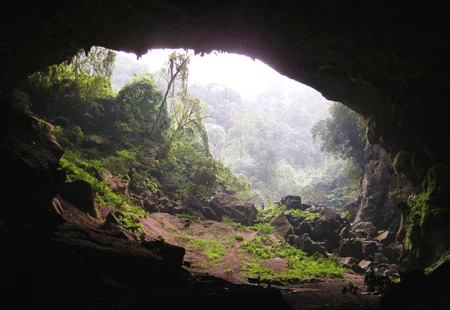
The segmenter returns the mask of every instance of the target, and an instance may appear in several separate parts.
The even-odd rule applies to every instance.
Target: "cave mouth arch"
[[[329,100],[341,102],[356,112],[373,120],[371,143],[380,143],[393,154],[405,149],[419,155],[427,166],[440,161],[448,161],[442,141],[448,141],[448,124],[442,111],[449,83],[446,73],[450,69],[446,60],[450,49],[441,39],[447,36],[448,22],[442,7],[405,6],[401,4],[361,3],[357,6],[350,3],[338,4],[332,1],[319,3],[282,1],[246,2],[230,4],[225,1],[216,1],[213,5],[206,0],[188,4],[180,1],[148,1],[140,0],[132,4],[121,2],[111,5],[105,0],[88,7],[70,2],[47,7],[43,5],[25,5],[20,1],[15,2],[11,10],[3,12],[2,22],[7,30],[1,40],[0,59],[0,70],[5,73],[0,80],[2,96],[9,97],[16,83],[28,75],[48,65],[59,63],[71,57],[81,48],[87,49],[94,45],[133,53],[139,56],[154,48],[188,48],[200,53],[209,53],[214,50],[236,53],[261,60],[285,76],[316,89]],[[427,103],[427,110],[421,107],[422,102]]]
[[[209,53],[214,50],[240,54],[259,59],[281,73],[321,92],[327,99],[341,102],[368,119],[368,138],[371,144],[380,145],[392,155],[410,154],[416,164],[412,174],[421,181],[425,176],[427,169],[436,164],[449,162],[448,150],[450,125],[446,112],[450,65],[447,60],[450,50],[447,42],[449,23],[443,4],[406,6],[401,3],[365,2],[357,6],[352,3],[297,1],[265,1],[261,3],[248,1],[231,5],[226,1],[217,1],[213,4],[205,0],[188,3],[181,1],[155,1],[139,0],[131,4],[119,1],[113,5],[107,1],[99,1],[92,5],[70,2],[48,6],[38,3],[30,5],[24,1],[16,1],[9,10],[2,10],[2,29],[8,29],[0,40],[0,82],[2,115],[7,115],[13,90],[18,81],[48,65],[60,63],[71,57],[80,49],[95,45],[142,55],[152,48],[189,48],[201,53]],[[4,134],[13,120],[9,118],[2,125]],[[8,171],[8,176],[20,182],[14,171]]]
[[[51,158],[53,152],[46,150],[41,157],[24,153],[33,145],[27,144],[33,137],[27,129],[31,125],[22,118],[9,117],[8,109],[11,94],[18,81],[48,65],[60,63],[74,55],[80,49],[95,45],[142,55],[150,48],[192,48],[199,52],[209,53],[214,49],[241,54],[260,59],[286,76],[317,89],[329,100],[344,102],[347,106],[368,118],[368,138],[372,144],[382,146],[391,154],[410,154],[416,170],[411,172],[422,180],[426,175],[427,169],[438,163],[446,165],[450,162],[447,147],[450,143],[450,125],[447,115],[450,64],[448,60],[450,49],[448,42],[449,21],[444,2],[437,4],[406,5],[402,3],[366,2],[357,4],[331,1],[268,1],[258,2],[244,1],[230,5],[229,1],[218,1],[213,5],[207,0],[186,3],[182,1],[157,1],[139,0],[132,3],[122,2],[99,1],[91,5],[73,1],[48,5],[41,2],[16,1],[10,4],[9,9],[2,10],[0,21],[3,31],[0,40],[0,62],[1,130],[3,138],[13,131],[21,134],[25,148],[12,150],[5,144],[0,145],[7,165],[5,178],[9,181],[3,189],[6,194],[1,206],[17,206],[17,196],[27,209],[35,204],[39,195],[48,195],[44,188],[52,174],[47,161],[41,165],[40,160]],[[17,269],[23,271],[19,277],[11,276],[3,288],[6,296],[15,296],[16,291],[9,285],[27,277],[21,264]],[[431,244],[429,249],[442,251],[449,242],[445,238],[449,230],[442,230],[439,234],[443,242],[439,247]],[[23,253],[23,247],[16,244],[19,253]],[[7,268],[7,279],[14,268]],[[86,294],[79,294],[70,299],[74,300]],[[439,197],[433,197],[433,202],[440,202]],[[443,197],[448,196],[448,190],[444,190]],[[429,242],[435,238],[422,238]],[[11,258],[12,267],[16,262]]]

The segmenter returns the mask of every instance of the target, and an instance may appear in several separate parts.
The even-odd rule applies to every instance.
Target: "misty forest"
[[[222,233],[216,233],[213,240],[198,239],[162,224],[163,218],[156,215],[152,219],[172,234],[164,240],[195,252],[200,250],[207,254],[208,264],[188,256],[198,270],[218,270],[227,276],[234,273],[269,283],[285,283],[291,281],[308,281],[312,278],[329,277],[343,278],[345,272],[364,272],[366,263],[374,260],[375,253],[349,253],[346,247],[362,249],[361,238],[377,237],[378,231],[371,223],[363,222],[353,228],[354,232],[347,231],[355,217],[343,208],[357,200],[364,174],[364,167],[370,159],[362,117],[339,102],[327,101],[317,93],[289,89],[278,83],[266,87],[252,100],[246,99],[237,91],[225,85],[214,83],[189,83],[189,67],[192,51],[178,49],[167,54],[167,59],[160,69],[153,72],[115,51],[95,46],[88,53],[82,50],[68,61],[31,75],[20,84],[15,93],[15,109],[36,119],[42,131],[61,146],[64,152],[59,162],[59,170],[64,182],[84,181],[92,186],[96,205],[116,215],[98,216],[105,223],[116,217],[115,221],[141,241],[145,241],[149,213],[168,213],[186,219],[185,228],[204,219],[217,219],[229,227]],[[227,258],[226,253],[234,249],[236,240],[249,253],[247,258]],[[278,272],[263,265],[276,258],[290,262]],[[361,265],[340,261],[338,256],[366,258]],[[231,199],[210,201],[223,195],[239,201],[230,212]],[[88,215],[96,219],[99,211],[89,210]],[[217,201],[223,207],[213,209]],[[257,231],[258,236],[252,235],[251,230]],[[233,237],[228,234],[237,229]]]
[[[399,225],[397,212],[391,216],[396,220],[373,216],[364,221],[358,212],[365,175],[374,158],[374,148],[368,145],[365,119],[341,103],[326,100],[318,93],[288,87],[279,81],[266,86],[252,99],[227,85],[216,83],[191,83],[189,79],[190,61],[195,55],[191,50],[171,50],[160,69],[152,71],[121,53],[100,47],[94,47],[87,51],[81,50],[70,60],[34,73],[20,83],[15,92],[14,108],[36,120],[40,130],[63,149],[58,170],[64,184],[80,181],[92,188],[96,208],[84,211],[90,218],[103,223],[115,223],[133,235],[131,239],[146,243],[149,236],[156,237],[157,226],[167,233],[156,238],[188,250],[185,258],[194,269],[241,281],[244,276],[251,283],[281,284],[302,283],[325,277],[342,279],[350,274],[362,286],[362,274],[371,271],[376,282],[363,282],[368,293],[384,294],[399,276],[397,265],[404,247],[395,240],[400,234],[408,240],[414,237],[412,228],[396,233]],[[66,192],[62,184],[58,191],[61,201],[78,201],[76,188]],[[401,188],[390,192],[388,198],[394,204],[403,194]],[[213,229],[202,220],[214,220],[224,224]],[[352,285],[342,289],[357,295],[360,289]],[[367,199],[365,205],[369,211],[378,202]],[[178,222],[157,214],[168,214],[184,220]],[[285,266],[277,271],[277,260],[285,261]],[[400,164],[394,162],[394,172],[402,170]],[[213,234],[208,239],[200,238],[208,233],[205,227]],[[197,224],[190,233],[180,231]],[[378,302],[375,297],[365,302]],[[372,270],[377,265],[377,276]]]
[[[316,95],[307,96],[294,91],[287,93],[277,84],[260,93],[252,102],[244,101],[239,93],[225,85],[211,84],[189,84],[189,51],[175,51],[168,55],[166,65],[156,72],[152,72],[115,52],[95,46],[87,56],[83,50],[69,62],[49,67],[47,71],[35,73],[21,85],[22,97],[17,104],[40,119],[53,125],[53,133],[65,152],[61,162],[62,168],[67,171],[69,180],[82,179],[94,182],[97,192],[97,200],[104,204],[112,203],[117,206],[125,203],[124,198],[111,193],[99,183],[94,181],[89,168],[104,169],[128,182],[135,192],[162,190],[173,198],[182,200],[192,196],[209,200],[217,189],[230,192],[238,198],[258,204],[272,204],[287,195],[300,195],[305,201],[340,208],[355,198],[363,173],[365,138],[361,117],[340,103],[327,101]]]

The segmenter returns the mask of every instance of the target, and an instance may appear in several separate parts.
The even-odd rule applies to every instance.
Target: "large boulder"
[[[340,246],[339,251],[338,253],[340,257],[352,257],[361,260],[365,257],[364,256],[362,245],[362,241],[357,239],[351,238],[343,241]]]
[[[370,222],[366,222],[362,221],[355,223],[352,227],[352,231],[356,233],[357,234],[362,234],[361,238],[362,237],[366,237],[367,236],[371,238],[374,238],[378,236],[378,231],[376,227]]]
[[[311,239],[315,241],[321,241],[327,237],[327,236],[332,234],[337,231],[338,231],[339,227],[339,225],[335,220],[329,219],[327,219],[323,220],[321,219],[316,222],[316,224],[312,229],[310,235]]]
[[[298,249],[310,255],[317,253],[321,254],[323,257],[327,257],[327,252],[325,248],[320,244],[313,241],[306,235],[299,236],[293,235],[289,235],[287,238],[288,243]]]
[[[281,204],[285,205],[288,210],[291,209],[296,209],[301,210],[302,208],[301,196],[292,195],[288,195],[283,197],[280,199]]]
[[[373,259],[374,254],[378,251],[379,247],[379,245],[377,241],[370,240],[368,241],[364,241],[362,242],[363,248],[364,257],[367,259],[367,258],[372,257]]]
[[[227,194],[222,193],[214,197],[204,209],[204,213],[205,218],[212,220],[221,221],[224,216],[230,217],[234,221],[248,226],[252,226],[256,218],[258,212],[253,203],[243,202]]]
[[[72,182],[65,183],[59,187],[58,193],[61,197],[75,206],[84,212],[90,215],[95,218],[97,217],[97,213],[95,208],[94,197],[95,199],[95,194],[91,184],[83,180],[76,180]]]
[[[269,224],[274,228],[277,233],[285,238],[287,238],[288,235],[293,234],[294,234],[294,228],[290,223],[284,214],[285,213],[282,213],[270,219]]]
[[[0,218],[4,220],[19,223],[25,222],[29,224],[34,222],[34,213],[40,210],[45,210],[51,207],[53,199],[56,194],[58,184],[64,182],[59,171],[59,160],[63,154],[63,150],[55,140],[48,123],[26,115],[13,109],[5,112],[0,116],[5,120],[2,124],[0,151],[2,155],[4,181],[2,185],[2,201],[0,211]],[[2,101],[0,106],[9,104]],[[20,203],[18,203],[18,197],[20,197]]]
[[[384,246],[383,246],[380,252],[388,259],[388,263],[391,264],[398,264],[401,257],[402,257],[404,248],[403,245],[398,242],[394,242]]]

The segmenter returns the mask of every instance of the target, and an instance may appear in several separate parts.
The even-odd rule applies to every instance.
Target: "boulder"
[[[362,247],[362,241],[352,238],[344,240],[340,246],[339,251],[338,253],[340,257],[353,257],[361,260],[362,259],[364,258],[364,255]]]
[[[303,236],[289,235],[287,238],[288,243],[298,249],[310,255],[317,253],[321,254],[324,258],[328,256],[325,248],[319,244],[311,240],[308,236],[304,235]]]
[[[227,194],[221,193],[214,197],[208,204],[209,209],[208,211],[206,207],[204,216],[208,219],[217,220],[221,221],[224,216],[228,216],[229,217],[236,222],[243,224],[243,225],[252,226],[256,218],[258,212],[253,203],[243,202]]]
[[[288,210],[291,209],[296,209],[301,210],[302,208],[301,197],[299,196],[292,195],[288,195],[281,198],[281,204],[285,205]]]
[[[294,234],[294,228],[289,222],[283,212],[277,216],[273,218],[269,221],[269,224],[274,227],[274,228],[277,233],[285,238],[289,235]]]
[[[356,233],[358,232],[362,232],[365,236],[370,236],[368,237],[374,238],[378,236],[378,231],[376,227],[370,222],[365,222],[361,221],[356,223],[352,226],[352,230]]]
[[[95,196],[94,191],[91,184],[83,180],[77,180],[72,182],[62,184],[59,188],[58,193],[61,197],[70,203],[84,212],[90,215],[94,218],[97,218],[97,213],[95,207],[94,200]]]

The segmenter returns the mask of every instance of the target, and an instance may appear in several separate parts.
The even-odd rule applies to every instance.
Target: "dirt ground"
[[[189,270],[193,276],[207,274],[221,278],[235,284],[248,284],[247,278],[241,270],[241,266],[252,259],[248,252],[241,247],[240,242],[249,241],[258,233],[251,230],[244,231],[240,229],[214,221],[205,221],[197,222],[164,213],[153,213],[141,221],[146,232],[145,239],[150,241],[161,237],[169,243],[182,246],[186,248],[185,261],[192,262]],[[380,295],[369,294],[365,289],[362,275],[348,273],[342,278],[328,278],[308,281],[304,283],[287,285],[270,285],[281,291],[287,303],[295,310],[345,310],[351,310],[355,309],[374,310],[379,308]],[[215,240],[228,245],[226,253],[218,260],[212,261],[204,252],[203,248],[189,248],[189,241],[194,239]],[[71,206],[65,206],[64,215],[67,221],[76,222],[87,227],[98,228],[102,222],[87,216],[77,209]],[[261,264],[272,269],[278,273],[287,267],[287,262],[280,258],[270,259]],[[342,292],[342,287],[347,285],[350,280],[361,289],[357,295]],[[105,218],[110,210],[98,208],[100,218]],[[242,235],[243,240],[237,241],[236,234]],[[261,286],[268,286],[262,282]]]
[[[245,231],[216,222],[212,221],[197,222],[163,213],[153,213],[146,219],[142,221],[149,239],[162,237],[169,243],[186,247],[185,260],[191,262],[190,272],[195,275],[207,274],[222,278],[237,284],[243,283],[248,284],[247,278],[241,270],[242,264],[251,261],[251,256],[240,247],[240,242],[249,241],[258,233],[254,231]],[[338,310],[345,309],[378,309],[380,295],[375,295],[366,291],[362,275],[347,273],[343,278],[329,278],[308,281],[307,283],[286,285],[271,285],[280,289],[285,299],[295,310],[330,309]],[[228,244],[227,252],[220,260],[212,261],[206,256],[202,248],[194,249],[187,246],[189,241],[195,238],[207,240],[217,240],[224,244]],[[287,261],[280,258],[267,260],[261,265],[271,268],[277,274],[287,267]],[[342,293],[342,287],[347,285],[350,280],[361,289],[358,294]],[[242,235],[244,240],[236,241],[236,234]],[[267,286],[263,282],[261,286]]]

